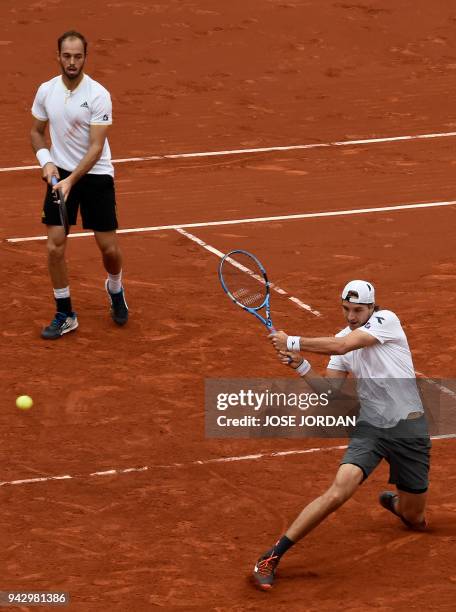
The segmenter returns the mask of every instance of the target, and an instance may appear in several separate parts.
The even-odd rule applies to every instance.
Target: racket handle
[[[273,326],[271,326],[268,331],[273,334],[276,334],[277,332],[276,328]],[[291,364],[293,360],[290,356],[287,357],[288,361],[288,364]]]
[[[58,177],[52,176],[51,179],[51,185],[54,186],[60,181],[56,178]]]

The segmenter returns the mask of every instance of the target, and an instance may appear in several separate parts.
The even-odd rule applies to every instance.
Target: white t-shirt
[[[89,147],[89,134],[91,125],[110,125],[112,121],[112,105],[109,92],[101,85],[92,79],[88,75],[84,75],[82,80],[75,90],[69,91],[66,87],[60,75],[44,83],[39,87],[32,106],[32,115],[40,121],[49,121],[50,136],[52,145],[50,151],[53,162],[59,167],[71,172],[75,169],[87,152]],[[100,158],[88,172],[90,174],[107,174],[113,176],[114,172],[108,140],[106,138]]]
[[[330,356],[328,368],[352,373],[357,380],[357,391],[361,406],[359,420],[365,420],[378,427],[393,427],[400,419],[405,419],[410,412],[424,412],[416,384],[415,373],[411,354],[406,336],[399,319],[392,311],[381,310],[374,313],[360,330],[375,337],[379,341],[372,346],[351,351],[343,355]],[[344,337],[352,331],[348,326],[335,336]]]

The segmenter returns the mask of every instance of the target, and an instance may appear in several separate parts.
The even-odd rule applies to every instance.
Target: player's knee
[[[424,512],[420,510],[412,509],[401,510],[401,514],[406,521],[413,525],[419,526],[423,523],[424,519]]]
[[[115,244],[104,244],[100,246],[100,247],[103,257],[105,257],[113,260],[118,258],[119,256],[119,250],[117,245]]]
[[[332,485],[324,495],[329,506],[333,511],[345,503],[350,496],[350,495],[343,487]]]
[[[65,248],[65,243],[59,244],[52,241],[48,241],[47,245],[47,249],[49,258],[53,261],[59,261],[64,258]]]

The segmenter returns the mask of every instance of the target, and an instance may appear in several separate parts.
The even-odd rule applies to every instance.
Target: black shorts
[[[427,428],[425,416],[418,419],[400,421],[395,427],[388,429],[380,429],[362,422],[351,440],[340,464],[352,464],[361,468],[365,480],[384,458],[389,463],[390,469],[389,483],[394,484],[400,490],[411,493],[423,493],[427,491],[429,484],[430,454],[431,443]]]
[[[86,174],[73,186],[66,201],[70,226],[76,224],[78,211],[80,207],[83,228],[95,231],[112,231],[118,229],[114,182],[112,176],[106,175]],[[42,222],[47,225],[61,225],[58,207],[53,197],[51,188],[48,184],[43,207]],[[71,173],[58,167],[60,178],[64,179]]]

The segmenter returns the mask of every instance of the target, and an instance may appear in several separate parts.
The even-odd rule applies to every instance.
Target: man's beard
[[[79,70],[73,71],[71,72],[66,69],[62,67],[63,71],[65,75],[69,80],[73,80],[77,79],[80,75],[83,69],[83,65]]]

